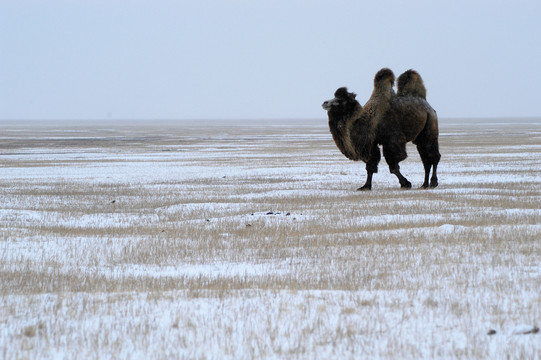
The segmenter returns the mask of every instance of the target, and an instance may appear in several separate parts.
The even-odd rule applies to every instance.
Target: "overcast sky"
[[[541,1],[465,1],[413,1],[225,0],[221,1],[105,0],[0,0],[0,119],[220,119],[327,118],[320,104],[332,96],[337,87],[348,86],[363,104],[371,94],[374,74],[382,67],[390,67],[397,75],[411,67],[420,72],[428,90],[428,99],[441,118],[460,117],[541,117]]]

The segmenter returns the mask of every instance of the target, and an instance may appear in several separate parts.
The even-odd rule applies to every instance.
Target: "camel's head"
[[[374,78],[374,86],[377,87],[381,87],[392,88],[394,85],[395,77],[393,71],[388,68],[383,68],[377,72]]]
[[[333,99],[323,102],[322,106],[325,111],[331,112],[348,113],[354,111],[359,104],[356,99],[356,94],[348,91],[346,87],[342,87],[337,89],[334,95],[335,96]]]

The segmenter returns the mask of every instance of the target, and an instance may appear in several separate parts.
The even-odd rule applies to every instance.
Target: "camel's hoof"
[[[357,189],[357,191],[369,191],[371,190],[371,186],[370,186],[365,185]]]
[[[438,186],[438,181],[431,181],[430,186],[432,188],[434,188]]]
[[[413,186],[412,185],[409,181],[407,182],[406,182],[402,184],[401,183],[401,188],[404,189],[409,189]]]

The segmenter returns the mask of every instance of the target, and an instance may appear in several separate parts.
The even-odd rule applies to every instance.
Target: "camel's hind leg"
[[[406,142],[405,137],[396,141],[390,142],[383,145],[383,150],[384,156],[389,167],[391,173],[397,177],[402,188],[411,188],[411,183],[402,175],[400,171],[399,162],[407,158],[406,147]]]
[[[438,186],[437,169],[438,164],[441,157],[439,150],[438,140],[436,139],[434,140],[417,144],[417,148],[421,157],[424,166],[425,174],[424,182],[421,188],[427,188],[429,187],[434,188]],[[430,177],[430,172],[432,169],[432,177]]]
[[[430,187],[433,188],[437,187],[438,186],[437,169],[437,163],[434,163],[432,167],[432,177],[430,183]]]
[[[371,190],[372,186],[372,180],[373,174],[378,172],[378,165],[381,158],[381,154],[378,145],[374,144],[371,151],[371,155],[369,161],[366,163],[367,177],[365,184],[361,187],[356,190],[360,191],[364,191]]]

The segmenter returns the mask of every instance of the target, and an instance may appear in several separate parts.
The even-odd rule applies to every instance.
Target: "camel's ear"
[[[353,100],[356,98],[357,94],[355,93],[351,93],[350,98],[351,96],[352,101]]]

